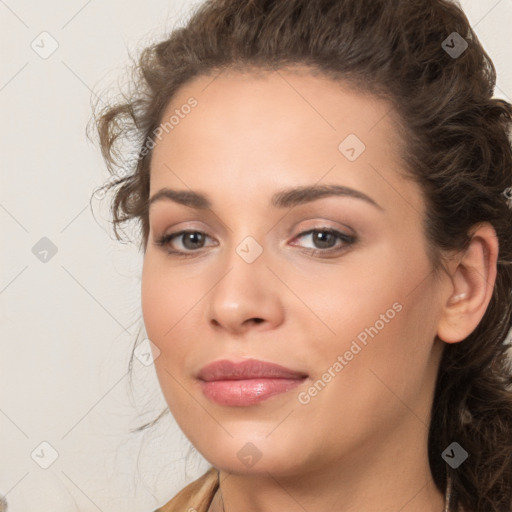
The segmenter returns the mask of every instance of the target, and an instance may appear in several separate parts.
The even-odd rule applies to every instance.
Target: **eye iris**
[[[199,243],[201,246],[201,242],[204,243],[204,237],[202,233],[196,232],[188,232],[190,233],[185,233],[182,235],[183,245],[188,249],[194,249],[199,248],[193,244],[195,244]],[[188,246],[186,242],[190,242],[192,243],[192,247]]]
[[[315,245],[319,246],[321,248],[328,248],[333,246],[327,242],[332,241],[334,237],[333,233],[328,232],[324,231],[317,231],[313,233],[313,238]]]

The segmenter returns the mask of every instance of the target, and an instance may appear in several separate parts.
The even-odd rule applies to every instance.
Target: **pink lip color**
[[[204,395],[211,400],[219,404],[233,406],[246,406],[258,403],[275,395],[283,393],[296,387],[304,381],[308,375],[271,363],[252,359],[237,363],[225,360],[214,362],[204,367],[198,375]]]

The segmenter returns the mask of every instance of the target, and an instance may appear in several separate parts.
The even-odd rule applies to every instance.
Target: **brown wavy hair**
[[[132,92],[106,107],[98,103],[93,120],[104,159],[113,178],[105,187],[116,190],[111,206],[115,236],[121,241],[117,228],[132,219],[140,228],[140,248],[145,251],[148,239],[148,206],[151,154],[146,145],[161,122],[164,110],[181,86],[199,75],[214,75],[230,68],[273,70],[299,65],[389,101],[404,144],[400,151],[407,174],[422,187],[427,207],[424,225],[434,272],[443,269],[443,250],[465,250],[470,240],[472,227],[481,222],[491,222],[499,239],[497,274],[491,301],[479,325],[462,343],[446,344],[438,373],[428,439],[430,468],[437,487],[444,494],[448,475],[453,479],[452,511],[459,505],[471,512],[510,512],[512,508],[512,380],[507,335],[511,327],[512,253],[512,211],[508,205],[512,183],[511,103],[493,97],[497,71],[458,4],[445,0],[209,0],[197,7],[185,26],[173,30],[167,39],[144,48],[134,68]],[[470,454],[467,460],[455,470],[446,464],[440,454],[455,440]],[[455,45],[453,37],[469,45],[459,56],[446,51]],[[136,158],[128,158],[126,148],[131,147]]]

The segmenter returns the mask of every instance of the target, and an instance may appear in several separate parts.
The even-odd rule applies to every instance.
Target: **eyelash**
[[[341,247],[325,249],[303,249],[307,252],[316,256],[319,252],[323,255],[329,255],[333,253],[340,253],[356,242],[357,238],[354,236],[346,234],[331,228],[314,228],[301,233],[293,239],[297,239],[315,233],[328,233],[343,241],[343,245]],[[186,257],[195,257],[199,250],[182,251],[169,248],[170,242],[175,238],[188,234],[198,233],[207,236],[207,234],[198,230],[183,230],[177,232],[166,234],[164,235],[155,242],[157,246],[164,247],[167,253],[172,256],[188,258]]]

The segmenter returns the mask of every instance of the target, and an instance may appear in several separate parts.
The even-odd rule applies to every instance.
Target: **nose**
[[[206,309],[207,319],[211,326],[216,329],[223,329],[233,335],[240,335],[252,329],[262,331],[277,328],[284,320],[284,309],[282,301],[283,295],[282,284],[269,269],[266,264],[265,251],[255,261],[248,263],[234,251],[226,260],[222,276],[207,297],[208,305]]]

